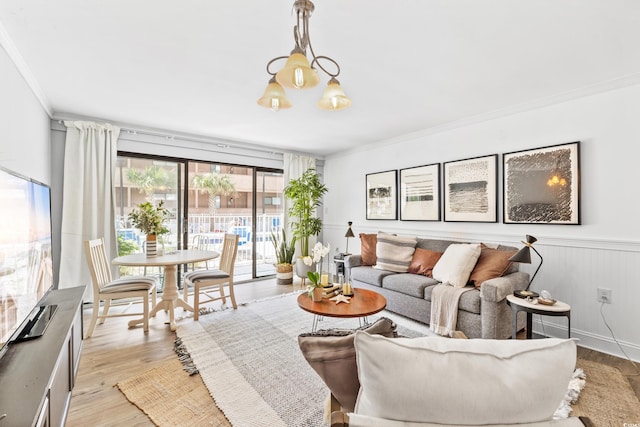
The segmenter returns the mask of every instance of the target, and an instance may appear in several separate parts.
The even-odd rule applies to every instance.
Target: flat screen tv
[[[53,288],[52,259],[51,192],[48,186],[0,167],[0,356],[4,353],[11,342],[34,338],[44,333],[46,326],[55,313],[56,306],[41,306],[40,301]]]

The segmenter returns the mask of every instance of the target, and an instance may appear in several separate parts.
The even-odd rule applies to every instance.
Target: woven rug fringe
[[[581,392],[585,385],[586,379],[586,375],[582,368],[576,368],[568,385],[567,391],[559,407],[554,414],[553,419],[561,419],[568,418],[573,409],[572,409],[571,405],[575,404],[579,397]]]
[[[183,364],[183,370],[187,372],[190,376],[194,375],[199,374],[199,371],[192,359],[190,354],[183,343],[181,338],[177,337],[174,342],[174,351],[177,353],[179,361]]]

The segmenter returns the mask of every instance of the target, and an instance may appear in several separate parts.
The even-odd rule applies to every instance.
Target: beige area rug
[[[588,416],[596,426],[623,426],[640,425],[640,402],[627,380],[617,368],[586,360],[578,359],[577,366],[583,369],[586,375],[586,383],[578,400],[574,405],[571,415],[576,416]]]
[[[215,404],[199,375],[190,376],[183,369],[182,363],[176,358],[148,371],[118,383],[117,386],[127,399],[147,415],[155,425],[163,427],[225,426],[232,426]]]
[[[189,340],[193,358],[202,375],[188,376],[177,359],[117,384],[120,390],[158,426],[199,426],[204,425],[227,426],[231,425],[217,405],[224,410],[230,420],[238,426],[292,425],[322,425],[322,414],[327,391],[325,386],[300,355],[296,340],[298,334],[309,331],[312,317],[295,306],[295,298],[274,298],[267,304],[248,304],[237,310],[228,310],[201,317],[200,322],[183,322],[179,325],[178,336]],[[586,384],[571,414],[588,416],[597,426],[622,426],[640,422],[640,404],[627,380],[617,369],[595,362],[578,359],[577,366],[586,372]],[[424,335],[425,331],[416,331],[416,326],[391,316],[398,324],[400,333],[410,336]],[[353,327],[353,319],[325,319],[323,327]],[[227,354],[235,354],[233,363]],[[311,412],[303,416],[305,407]],[[215,402],[209,391],[216,397]]]

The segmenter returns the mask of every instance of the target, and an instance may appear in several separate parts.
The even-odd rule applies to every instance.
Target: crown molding
[[[355,153],[369,150],[373,147],[382,147],[415,140],[428,136],[449,131],[522,113],[556,105],[575,100],[640,84],[640,72],[630,74],[582,87],[569,91],[537,99],[484,113],[437,125],[424,129],[390,138],[334,154],[327,155],[325,158],[340,157],[347,153]]]
[[[52,109],[48,101],[36,79],[17,48],[3,24],[0,21],[0,46],[2,46],[24,80],[50,118],[52,117]]]

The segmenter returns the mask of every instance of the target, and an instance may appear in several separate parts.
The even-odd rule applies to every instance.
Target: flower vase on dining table
[[[151,234],[146,236],[145,248],[146,256],[149,257],[156,257],[158,253],[157,252],[157,237],[155,234]]]

